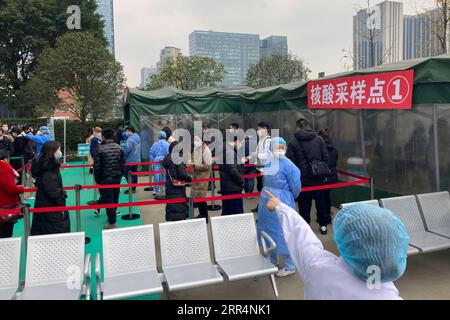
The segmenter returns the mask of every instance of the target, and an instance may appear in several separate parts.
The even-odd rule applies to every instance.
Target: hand
[[[267,209],[270,211],[275,211],[275,208],[281,204],[283,203],[271,193],[269,191],[265,190],[265,192],[269,197],[269,201],[267,204]]]
[[[244,164],[245,164],[250,160],[245,157],[242,157],[241,159],[241,163]]]

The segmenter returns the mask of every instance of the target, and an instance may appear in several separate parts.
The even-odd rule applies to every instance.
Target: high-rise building
[[[419,58],[436,56],[444,53],[444,51],[438,37],[441,31],[434,21],[440,21],[439,17],[440,13],[438,9],[434,9],[419,15],[409,16],[404,16],[404,35],[403,39],[404,45],[404,52],[403,57],[405,60]],[[450,44],[450,24],[449,26],[448,34],[449,38],[448,41]]]
[[[149,77],[152,75],[157,74],[157,68],[153,67],[145,67],[141,69],[141,82],[140,86],[141,88],[145,88],[149,81]]]
[[[114,25],[114,11],[113,0],[97,0],[97,13],[101,16],[104,23],[104,33],[105,37],[108,42],[108,48],[111,54],[115,57],[115,48]]]
[[[178,57],[178,56],[182,54],[180,49],[179,48],[166,46],[166,47],[161,50],[160,55],[160,59],[156,64],[157,73],[158,71],[159,73],[161,69],[165,62],[166,62],[170,59],[174,59]]]
[[[283,36],[271,36],[267,38],[260,40],[260,59],[269,57],[273,55],[278,55],[287,56],[288,54],[288,46],[287,37]]]
[[[225,87],[240,86],[246,83],[247,72],[250,66],[258,63],[260,55],[260,42],[259,35],[253,34],[228,33],[224,32],[200,31],[193,31],[189,37],[189,44],[190,56],[199,56],[208,57],[223,65],[226,72],[224,76],[224,80],[222,84]]]
[[[360,10],[353,18],[353,47],[354,69],[356,70],[382,64],[400,61],[403,59],[403,30],[404,26],[403,13],[403,3],[390,1],[385,1],[367,9]]]

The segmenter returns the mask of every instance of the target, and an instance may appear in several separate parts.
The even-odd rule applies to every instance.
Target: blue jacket
[[[94,157],[95,159],[96,152],[97,150],[97,146],[101,144],[102,143],[101,139],[96,138],[98,137],[94,137],[91,139],[90,148],[90,153],[93,159]]]
[[[296,208],[295,199],[299,196],[301,189],[301,176],[300,171],[293,162],[286,157],[282,158],[278,161],[272,157],[270,161],[264,166],[264,172],[268,172],[272,164],[276,166],[278,163],[279,167],[276,173],[271,175],[265,175],[263,181],[264,189],[263,189],[259,200],[258,211],[258,232],[265,231],[276,242],[278,253],[285,255],[289,254],[283,234],[280,222],[276,214],[268,211],[267,206],[269,198],[264,191],[267,190],[273,194],[288,206],[294,209]]]
[[[123,150],[125,158],[126,163],[141,162],[141,147],[140,142],[141,144],[140,138],[138,134],[134,133],[133,135],[129,136],[126,142],[126,145]]]
[[[36,143],[36,158],[40,158],[40,154],[43,146],[46,142],[55,140],[54,139],[51,135],[44,134],[46,135],[39,135],[27,134],[25,137],[30,140]]]
[[[160,139],[154,143],[150,149],[149,154],[151,160],[154,161],[162,161],[169,152],[169,143],[163,139]]]

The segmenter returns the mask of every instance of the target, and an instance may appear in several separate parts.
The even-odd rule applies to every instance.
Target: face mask
[[[279,158],[281,158],[285,156],[286,155],[286,151],[282,150],[278,150],[273,153],[274,155],[274,157]]]
[[[100,133],[95,133],[95,135],[94,136],[99,139],[101,140],[102,138],[102,134]]]
[[[194,147],[197,149],[201,147],[202,147],[203,143],[202,145],[202,142],[198,141],[194,141]]]
[[[8,127],[2,127],[2,131],[4,132],[8,132]]]
[[[258,130],[257,133],[258,137],[262,137],[263,136],[263,132],[260,130]]]
[[[55,155],[55,159],[58,160],[60,160],[62,157],[62,152],[61,151],[57,151]]]

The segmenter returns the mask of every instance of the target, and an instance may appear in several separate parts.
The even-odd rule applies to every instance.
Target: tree
[[[449,41],[450,35],[450,0],[434,0],[435,8],[431,10],[427,9],[423,9],[419,13],[422,18],[423,23],[428,31],[435,36],[438,42],[439,47],[437,50],[436,54],[441,53],[450,53],[450,45]]]
[[[224,66],[218,63],[211,58],[197,56],[189,57],[185,57],[180,54],[178,57],[169,59],[163,64],[159,74],[151,75],[146,90],[153,90],[165,87],[173,87],[184,90],[192,90],[204,87],[216,86],[222,82],[224,77]]]
[[[81,30],[92,32],[107,45],[103,35],[103,22],[95,12],[97,7],[95,0],[0,0],[0,100],[8,100],[20,113],[29,115],[32,104],[29,100],[27,92],[22,90],[33,72],[41,54],[45,48],[55,46],[57,38],[69,31],[66,24],[68,17],[67,8],[71,5],[78,5],[81,10]]]
[[[125,81],[122,67],[109,52],[100,39],[91,33],[85,32],[71,32],[57,39],[56,48],[47,48],[42,54],[35,72],[27,88],[34,100],[38,105],[40,111],[51,112],[56,108],[63,109],[72,113],[84,123],[89,115],[95,120],[100,116],[110,111],[118,95],[123,92]],[[60,100],[59,105],[52,103],[56,100]],[[63,96],[67,97],[64,102]]]
[[[310,70],[304,65],[303,61],[292,55],[285,56],[281,55],[271,55],[273,56],[261,59],[257,64],[250,67],[247,74],[247,85],[256,88],[266,87],[278,85],[307,80]]]

